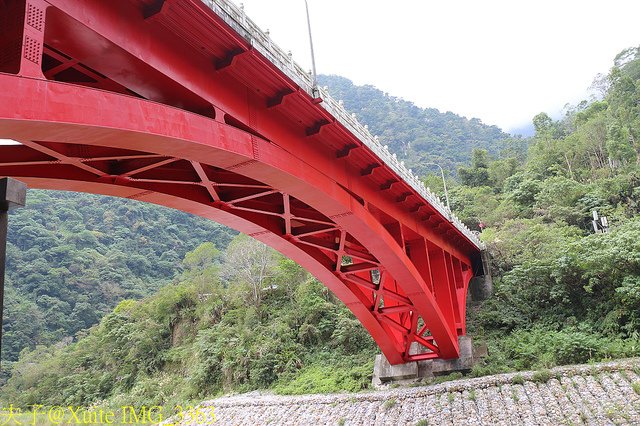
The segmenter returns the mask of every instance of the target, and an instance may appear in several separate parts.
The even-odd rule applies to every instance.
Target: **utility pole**
[[[0,181],[0,324],[3,322],[4,282],[5,276],[6,254],[6,247],[8,227],[8,211],[14,208],[23,207],[26,201],[26,185],[19,181],[9,178],[2,178]],[[2,328],[0,327],[0,354],[2,346],[1,340],[2,336]]]

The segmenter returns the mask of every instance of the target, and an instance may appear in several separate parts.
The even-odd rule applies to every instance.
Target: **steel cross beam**
[[[0,46],[19,46],[18,53],[0,57],[0,137],[20,141],[20,146],[0,146],[0,176],[16,176],[34,188],[61,189],[107,194],[159,204],[210,218],[259,239],[299,263],[333,291],[363,324],[392,364],[436,357],[451,358],[459,355],[457,336],[465,333],[465,304],[467,288],[479,250],[450,220],[405,182],[350,130],[323,108],[269,58],[252,47],[238,32],[199,0],[124,0],[116,4],[97,0],[10,0],[0,4],[0,17],[23,17],[23,26],[0,26]]]

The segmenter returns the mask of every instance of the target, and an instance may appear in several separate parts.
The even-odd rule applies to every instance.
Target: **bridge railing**
[[[313,97],[319,96],[323,101],[320,105],[363,142],[368,147],[388,166],[393,170],[409,185],[445,217],[479,249],[484,249],[484,244],[479,240],[478,236],[456,217],[446,206],[413,172],[405,166],[403,161],[398,160],[396,154],[392,154],[386,145],[382,145],[378,139],[370,133],[369,129],[358,121],[355,114],[349,114],[341,103],[331,97],[326,88],[314,88],[312,76],[294,61],[290,52],[286,52],[274,43],[267,32],[262,31],[253,21],[246,16],[244,9],[227,0],[201,0],[246,40],[258,51],[276,66],[303,90]]]

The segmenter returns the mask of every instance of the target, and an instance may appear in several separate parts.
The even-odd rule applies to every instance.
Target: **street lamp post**
[[[3,313],[4,285],[6,258],[6,246],[8,227],[8,211],[14,208],[25,206],[26,196],[26,184],[10,178],[4,178],[0,180],[0,324],[2,323]],[[1,348],[2,329],[0,325],[0,354]]]
[[[440,165],[436,163],[431,162],[425,164],[429,165],[433,165],[437,166],[440,170],[443,183],[444,190],[446,203],[449,213],[451,213],[451,211],[448,194],[445,177],[443,169]]]
[[[312,89],[313,91],[313,95],[316,96],[318,88],[317,83],[317,74],[316,69],[314,49],[312,35],[310,19],[309,9],[307,0],[305,0],[306,13],[308,28],[310,48],[311,53],[312,67],[312,75],[313,85]]]

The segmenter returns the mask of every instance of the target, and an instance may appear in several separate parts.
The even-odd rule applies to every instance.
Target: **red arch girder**
[[[322,159],[322,170],[354,194],[366,194],[367,204],[378,208],[377,216],[388,215],[413,228],[422,226],[411,222],[426,222],[418,233],[428,235],[431,240],[451,253],[461,252],[463,256],[476,255],[479,249],[435,209],[342,125],[272,64],[254,49],[199,0],[124,0],[116,4],[99,0],[30,0],[30,5],[39,4],[47,11],[42,40],[43,58],[42,69],[33,70],[31,62],[22,59],[21,74],[42,78],[42,70],[53,79],[61,78],[50,65],[51,60],[64,61],[58,52],[63,49],[75,73],[94,79],[99,72],[104,78],[93,85],[76,78],[73,83],[100,87],[112,91],[135,92],[148,99],[200,113],[260,135],[312,163]],[[386,225],[390,218],[378,218]],[[228,64],[223,60],[231,55],[232,59]],[[124,85],[115,90],[112,83]]]
[[[113,195],[147,201],[191,212],[220,222],[259,239],[297,261],[324,283],[348,306],[368,330],[391,362],[400,362],[416,358],[408,353],[409,343],[416,341],[434,351],[417,357],[445,356],[441,349],[453,343],[462,322],[456,321],[453,328],[441,311],[436,299],[396,240],[364,207],[354,203],[336,183],[309,167],[293,155],[266,141],[222,123],[169,107],[129,97],[71,85],[0,74],[0,136],[21,141],[22,146],[0,146],[0,175],[17,177],[38,188],[64,189]],[[464,287],[471,273],[469,260],[455,258],[459,264],[459,277],[452,277]],[[395,270],[413,275],[414,289],[393,279]],[[51,111],[65,109],[65,120],[53,120]],[[137,115],[157,117],[154,123],[132,118]],[[18,104],[17,100],[40,98],[42,102]],[[380,280],[373,278],[371,271],[380,271]],[[352,262],[343,262],[343,256],[350,256]],[[426,291],[416,293],[415,286]],[[435,245],[445,256],[451,256]],[[450,285],[447,276],[446,291]]]
[[[148,4],[135,0],[111,4],[94,0],[30,0],[30,5],[46,10],[46,22],[35,32],[33,18],[25,14],[25,33],[40,43],[44,58],[40,67],[24,49],[20,70],[21,77],[1,76],[0,134],[24,142],[20,147],[0,147],[0,174],[21,177],[35,187],[79,190],[142,199],[208,217],[256,237],[297,261],[325,283],[358,317],[392,363],[424,358],[457,356],[457,334],[464,334],[466,287],[471,276],[470,259],[478,250],[432,207],[414,193],[355,138],[229,28],[197,0],[165,0],[144,19]],[[166,104],[176,104],[182,109],[78,86],[135,94]],[[47,82],[44,78],[57,79],[71,69],[75,85]],[[216,56],[213,80],[202,52]],[[408,352],[413,341],[431,351],[416,355]],[[192,26],[183,25],[186,18],[192,17]],[[184,108],[202,115],[186,113]]]

